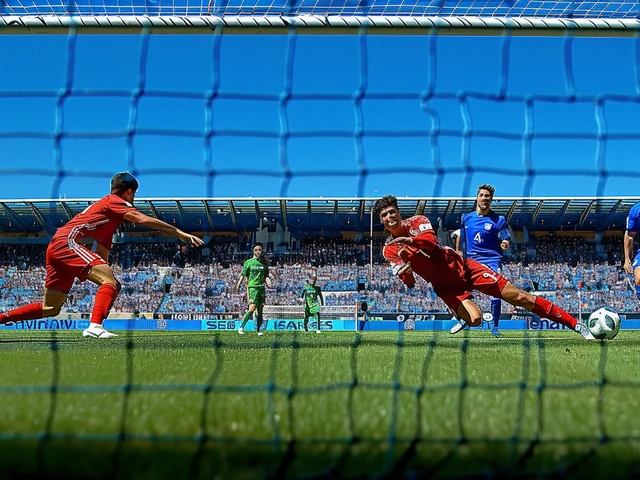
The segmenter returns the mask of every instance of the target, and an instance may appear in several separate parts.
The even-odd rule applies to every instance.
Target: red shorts
[[[45,289],[61,291],[67,293],[71,290],[75,277],[81,281],[85,281],[92,266],[107,263],[98,254],[81,245],[74,242],[68,242],[67,238],[64,237],[59,239],[53,239],[49,245],[46,254],[46,272]]]
[[[465,259],[465,278],[453,284],[434,286],[434,291],[456,315],[458,308],[464,299],[472,298],[472,290],[476,290],[496,298],[502,298],[502,290],[509,281],[500,274],[495,272],[485,265],[472,259]]]

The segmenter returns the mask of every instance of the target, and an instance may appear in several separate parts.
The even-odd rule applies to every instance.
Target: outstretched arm
[[[390,266],[393,274],[399,277],[404,284],[411,288],[415,286],[415,279],[409,262],[405,262],[396,251],[396,249],[389,249],[385,246],[383,250],[383,255],[386,260],[390,262]]]
[[[163,221],[146,215],[136,210],[125,213],[124,218],[126,221],[142,225],[153,230],[165,232],[175,236],[180,240],[194,246],[201,246],[204,244],[203,240],[196,236],[186,233],[179,229]]]
[[[405,237],[396,237],[387,245],[401,244],[410,245],[425,252],[423,253],[430,254],[434,250],[437,244],[437,238],[433,230],[429,230],[421,233],[417,236],[413,237],[409,236]]]
[[[408,263],[401,265],[397,264],[392,266],[392,272],[400,278],[402,282],[410,288],[413,288],[415,285],[415,278],[412,271],[411,266],[409,261]]]

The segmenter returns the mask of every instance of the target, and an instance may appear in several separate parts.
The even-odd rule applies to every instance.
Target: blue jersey
[[[632,232],[640,232],[640,203],[636,203],[631,209],[627,217],[626,224],[626,230]]]
[[[494,212],[490,211],[488,215],[480,215],[475,211],[462,215],[461,224],[461,249],[468,257],[485,264],[496,271],[499,267],[503,252],[500,246],[501,241],[506,240],[510,240],[510,237],[505,217]]]
[[[627,217],[626,222],[626,230],[632,232],[640,232],[640,203],[636,203],[631,209]],[[638,250],[634,259],[632,265],[633,270],[640,266],[640,250]]]

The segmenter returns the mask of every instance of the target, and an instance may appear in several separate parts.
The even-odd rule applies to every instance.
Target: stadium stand
[[[241,312],[244,307],[244,295],[233,291],[244,259],[250,256],[250,246],[243,236],[216,236],[211,238],[205,249],[187,249],[175,243],[119,243],[114,246],[112,258],[116,274],[124,287],[114,306],[113,312],[196,313]],[[304,237],[291,249],[270,250],[269,254],[276,277],[273,289],[268,290],[268,302],[272,305],[288,305],[302,302],[299,297],[310,265],[318,266],[318,281],[326,295],[326,305],[350,305],[367,300],[371,312],[447,313],[447,309],[428,284],[419,281],[417,288],[409,290],[394,278],[377,253],[384,237],[374,237],[373,265],[363,268],[359,259],[370,257],[368,237],[357,242],[340,236],[327,237]],[[581,308],[587,312],[606,304],[620,312],[636,312],[637,303],[626,281],[620,263],[622,256],[622,237],[618,235],[605,237],[602,243],[589,242],[585,236],[561,236],[550,234],[545,236],[531,236],[528,243],[515,245],[505,258],[503,274],[521,288],[553,295],[557,303],[568,311],[576,312]],[[44,276],[44,256],[46,245],[2,244],[0,248],[0,308],[4,310],[39,299],[42,295]],[[89,311],[96,287],[89,282],[76,284],[62,312],[80,313]],[[357,285],[362,274],[366,276],[366,288],[358,292]],[[503,303],[503,313],[516,313],[509,304]],[[488,300],[482,297],[478,300],[483,308],[488,308]],[[584,285],[582,290],[578,296],[579,285]]]

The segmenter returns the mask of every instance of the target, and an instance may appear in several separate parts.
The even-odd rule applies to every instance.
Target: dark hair
[[[478,187],[477,195],[480,191],[481,190],[485,190],[489,191],[492,197],[493,197],[496,188],[489,184],[483,184]]]
[[[393,206],[398,210],[398,205],[396,196],[390,195],[386,195],[375,202],[373,206],[373,213],[378,217],[383,209]]]
[[[131,188],[135,193],[140,185],[137,180],[133,175],[128,172],[123,172],[115,174],[111,181],[111,194],[121,194]]]
[[[261,263],[266,266],[267,266],[271,265],[265,254],[264,245],[260,242],[256,242],[253,247],[252,250],[257,246],[259,246],[263,249],[260,256],[259,256],[257,260]]]

